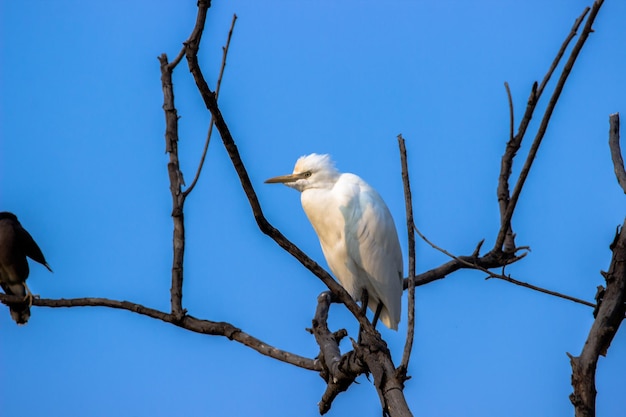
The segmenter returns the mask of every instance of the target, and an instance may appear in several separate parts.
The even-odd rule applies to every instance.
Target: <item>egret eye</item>
[[[308,178],[312,175],[311,171],[308,171],[303,174],[304,178]]]

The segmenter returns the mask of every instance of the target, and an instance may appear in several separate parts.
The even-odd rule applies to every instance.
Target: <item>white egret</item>
[[[301,192],[301,203],[308,218],[319,238],[322,250],[330,269],[352,298],[356,300],[363,298],[363,290],[367,291],[368,307],[375,312],[373,323],[378,317],[388,328],[397,330],[401,312],[401,298],[403,290],[403,260],[395,225],[389,209],[377,191],[355,174],[338,172],[329,155],[309,154],[298,159],[292,174],[267,179],[265,183],[282,183]]]

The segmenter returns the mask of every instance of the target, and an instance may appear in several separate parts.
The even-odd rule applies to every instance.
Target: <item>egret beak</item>
[[[293,173],[295,174],[284,175],[271,178],[265,180],[265,183],[289,183],[294,182],[302,178],[305,178],[303,173]]]

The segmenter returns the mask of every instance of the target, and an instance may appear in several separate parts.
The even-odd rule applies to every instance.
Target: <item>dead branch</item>
[[[172,200],[172,216],[174,228],[173,237],[172,283],[170,293],[172,314],[180,320],[186,313],[182,306],[183,264],[185,245],[185,232],[183,208],[184,202],[184,196],[181,191],[184,182],[178,159],[178,115],[174,103],[174,94],[172,80],[172,75],[175,65],[169,64],[166,54],[162,54],[159,58],[161,71],[161,79],[164,98],[163,109],[165,113],[166,129],[165,133],[166,151],[169,155],[168,170]]]
[[[414,339],[415,313],[415,237],[413,232],[414,224],[412,198],[410,184],[410,178],[408,170],[407,154],[404,139],[401,134],[397,137],[400,150],[403,183],[404,187],[405,203],[406,219],[408,239],[408,251],[409,255],[408,270],[408,315],[407,334],[403,354],[398,370],[398,377],[404,380],[407,376],[408,367]]]
[[[587,306],[594,308],[597,306],[593,303],[574,297],[565,294],[550,290],[540,287],[521,281],[514,279],[510,275],[498,274],[491,271],[486,271],[489,276],[485,279],[489,279],[493,278],[503,280],[512,284],[533,290],[542,293],[570,301]]]
[[[219,132],[226,150],[237,173],[252,210],[259,229],[273,239],[276,243],[293,256],[323,282],[331,292],[336,300],[344,304],[359,322],[363,334],[368,336],[363,340],[368,340],[369,346],[367,353],[362,359],[370,369],[374,378],[374,384],[381,399],[383,410],[387,410],[392,416],[406,416],[411,415],[402,390],[402,385],[395,376],[395,369],[388,349],[380,349],[385,343],[364,314],[360,314],[360,309],[344,288],[335,281],[328,273],[270,224],[264,216],[257,197],[239,153],[229,129],[218,106],[215,96],[206,82],[198,62],[197,55],[208,8],[211,3],[201,0],[198,3],[198,14],[195,27],[187,43],[186,56],[189,68],[204,103],[215,119],[215,125]]]
[[[211,118],[204,146],[199,164],[194,179],[188,188],[183,192],[183,196],[186,198],[194,188],[198,180],[202,170],[212,134],[214,123],[214,118],[212,115]],[[215,95],[217,101],[220,91],[227,57],[237,15],[234,14],[229,32],[227,38],[226,45],[222,48],[223,52],[222,61],[216,85]]]
[[[198,319],[187,314],[181,319],[173,313],[168,313],[131,302],[92,297],[70,299],[47,299],[33,298],[33,305],[43,307],[105,307],[125,310],[159,320],[196,333],[218,336],[223,336],[251,348],[264,355],[301,368],[320,372],[322,368],[319,360],[306,358],[274,347],[248,334],[229,323]],[[5,304],[10,303],[22,302],[24,298],[0,293],[0,302]]]
[[[173,207],[172,214],[174,224],[171,299],[170,314],[135,303],[98,298],[54,299],[34,299],[32,305],[46,307],[80,307],[89,306],[122,309],[166,322],[193,332],[227,337],[270,357],[302,368],[319,372],[328,384],[320,405],[320,412],[328,411],[335,397],[350,386],[358,375],[371,372],[385,416],[411,416],[403,391],[414,335],[414,286],[432,282],[464,267],[480,270],[495,278],[588,305],[595,305],[518,281],[508,276],[491,272],[489,268],[502,267],[522,259],[525,255],[515,255],[522,247],[515,246],[511,220],[523,186],[547,128],[551,115],[573,65],[592,28],[592,24],[603,1],[598,0],[591,10],[584,29],[572,51],[556,86],[512,194],[508,191],[512,164],[544,88],[588,12],[589,8],[579,17],[540,86],[534,84],[517,135],[513,135],[513,106],[510,90],[506,84],[510,110],[510,135],[502,162],[498,186],[501,226],[494,248],[484,256],[479,256],[482,241],[471,256],[455,256],[431,244],[451,257],[452,261],[419,275],[415,275],[414,230],[430,243],[414,226],[404,140],[399,135],[409,234],[409,278],[404,281],[409,290],[409,328],[401,364],[396,370],[385,342],[348,294],[328,273],[285,237],[266,220],[234,140],[217,104],[217,99],[236,16],[234,16],[223,56],[222,64],[215,92],[210,89],[202,73],[197,57],[210,0],[199,0],[196,23],[190,36],[175,59],[170,63],[165,53],[159,57],[164,101],[166,150],[169,155],[168,170]],[[217,128],[244,190],[260,230],[293,256],[322,281],[331,290],[320,295],[311,331],[320,347],[318,359],[309,359],[270,346],[229,323],[198,319],[186,314],[182,304],[183,264],[185,241],[183,208],[186,196],[193,190],[201,173],[214,124]],[[626,233],[623,226],[612,245],[613,259],[606,277],[608,287],[597,309],[597,316],[582,354],[579,358],[571,357],[573,371],[572,382],[575,392],[571,397],[574,405],[586,413],[595,409],[595,388],[593,379],[599,354],[605,354],[624,316],[624,297],[626,282]],[[203,152],[194,179],[189,187],[183,192],[184,181],[178,158],[178,117],[174,102],[172,72],[185,56],[197,87],[211,115],[211,119]],[[330,302],[342,302],[361,324],[361,342],[353,344],[354,350],[341,356],[339,342],[345,331],[331,333],[327,325]],[[610,147],[620,156],[621,168],[619,174],[615,156],[616,174],[626,193],[626,188],[620,177],[624,170],[618,143]],[[20,302],[22,298],[0,294],[0,301],[4,303]],[[619,129],[612,120],[611,134]]]
[[[517,134],[509,138],[501,162],[501,167],[498,183],[497,194],[501,217],[500,227],[493,249],[481,257],[476,250],[472,256],[454,256],[448,253],[453,259],[445,264],[415,276],[415,286],[423,285],[442,278],[460,269],[469,268],[483,270],[501,267],[515,262],[524,256],[514,256],[518,249],[515,245],[513,232],[511,226],[511,219],[525,181],[547,128],[550,117],[577,56],[589,34],[594,20],[603,1],[599,1],[594,4],[590,14],[588,8],[577,18],[571,30],[557,54],[551,66],[542,81],[541,86],[534,82],[524,115],[519,125]],[[585,17],[589,13],[589,16],[582,34],[574,47],[558,81],[524,165],[511,196],[509,190],[509,181],[512,171],[513,160],[521,146],[522,140],[533,116],[539,98],[565,52],[570,42],[575,36]],[[509,94],[510,123],[512,121],[512,102]],[[408,279],[405,279],[404,288],[408,288]]]
[[[184,205],[186,198],[194,188],[199,178],[203,166],[211,135],[213,123],[213,118],[210,123],[205,144],[196,174],[190,186],[183,192],[184,179],[180,166],[178,154],[178,116],[174,101],[174,94],[172,80],[173,71],[185,54],[189,44],[185,44],[181,51],[172,63],[168,63],[167,55],[163,54],[159,57],[161,72],[161,79],[164,98],[163,108],[165,113],[166,129],[166,151],[169,155],[168,171],[170,183],[170,190],[172,197],[172,215],[174,227],[173,234],[173,255],[171,295],[171,313],[180,320],[187,312],[182,306],[183,264],[184,258],[185,242]],[[218,80],[218,89],[221,84],[229,45],[237,15],[234,15],[226,45],[223,49],[223,57]]]
[[[572,385],[575,391],[570,395],[570,399],[574,406],[576,417],[595,417],[595,402],[596,398],[595,373],[599,356],[606,356],[609,346],[625,317],[626,311],[626,219],[621,228],[617,228],[615,237],[609,248],[613,253],[612,259],[608,272],[602,274],[606,281],[606,288],[599,286],[596,296],[597,306],[594,310],[594,321],[580,356],[575,357],[568,353],[572,368]],[[619,113],[610,115],[609,145],[615,172],[619,183],[626,193],[626,188],[620,179],[622,175],[626,176],[620,150]]]
[[[255,219],[260,230],[271,238],[286,251],[292,255],[324,283],[329,289],[337,300],[345,305],[363,327],[373,329],[372,325],[365,316],[361,314],[358,306],[346,291],[320,266],[270,224],[265,217],[253,187],[234,140],[219,108],[214,94],[209,87],[204,77],[198,62],[197,55],[207,12],[210,2],[201,0],[198,3],[198,14],[195,27],[186,43],[187,47],[186,54],[188,65],[204,103],[215,119],[215,125],[219,132],[223,143],[240,180],[242,186],[253,212]]]
[[[592,30],[592,24],[604,0],[598,0],[594,5],[590,13],[582,33],[573,48],[569,58],[564,67],[545,111],[541,122],[523,167],[510,197],[508,181],[511,173],[513,159],[520,147],[538,101],[546,85],[557,66],[569,43],[574,36],[589,10],[587,7],[582,15],[577,19],[570,33],[562,45],[552,65],[543,80],[541,86],[537,89],[537,83],[534,84],[528,102],[527,108],[517,133],[513,140],[508,141],[502,160],[497,194],[501,213],[501,226],[493,250],[508,250],[514,248],[511,220],[519,197],[535,157],[548,126],[551,116],[568,77],[579,53]]]
[[[460,257],[452,254],[448,251],[438,246],[432,242],[415,227],[416,233],[427,243],[432,247],[462,264],[464,268],[480,270],[488,275],[486,279],[495,278],[542,293],[571,301],[594,308],[597,306],[593,303],[564,294],[550,290],[517,280],[513,278],[509,275],[499,274],[492,271],[483,266],[477,264],[468,259],[476,259],[479,247],[477,249],[471,257]],[[527,252],[526,252],[510,260],[509,264],[517,261],[525,257]],[[513,254],[520,250],[528,250],[528,247],[519,247],[514,249]]]
[[[595,404],[596,398],[595,375],[598,360],[600,355],[605,356],[612,340],[617,332],[626,312],[626,219],[621,228],[617,233],[611,247],[613,254],[608,273],[603,273],[607,285],[598,308],[596,316],[580,356],[576,357],[568,353],[572,368],[572,384],[574,391],[569,397],[575,408],[575,417],[595,417]]]
[[[335,398],[342,392],[347,390],[359,375],[367,372],[367,368],[358,360],[353,351],[349,352],[342,356],[339,347],[339,341],[348,333],[343,330],[337,333],[331,333],[327,325],[328,314],[333,295],[329,292],[323,292],[318,297],[318,304],[313,322],[311,331],[320,347],[320,353],[319,358],[323,368],[320,374],[327,383],[327,386],[322,398],[318,404],[320,413],[322,415],[329,411]]]
[[[610,125],[609,138],[609,146],[613,163],[615,175],[624,193],[626,193],[626,172],[621,152],[620,141],[620,122],[619,113],[615,113],[609,116]]]

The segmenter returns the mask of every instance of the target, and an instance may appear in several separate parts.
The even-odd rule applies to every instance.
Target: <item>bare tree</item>
[[[592,25],[604,1],[597,0],[591,8],[586,8],[573,25],[541,83],[535,82],[529,95],[523,117],[516,126],[514,119],[514,100],[506,83],[510,114],[510,133],[500,164],[497,192],[500,215],[500,223],[494,246],[484,253],[482,241],[477,243],[474,251],[467,255],[455,255],[433,243],[416,228],[413,219],[407,155],[402,136],[398,137],[405,194],[409,250],[409,273],[404,283],[409,296],[408,328],[403,355],[399,364],[395,364],[385,341],[368,320],[363,311],[340,285],[319,265],[288,239],[266,219],[228,125],[218,107],[218,96],[230,42],[236,20],[234,15],[224,50],[219,79],[214,90],[209,87],[198,61],[198,53],[210,4],[209,0],[199,0],[196,21],[190,36],[172,62],[165,53],[159,57],[164,101],[166,150],[169,156],[167,167],[172,201],[173,237],[173,252],[171,274],[171,307],[169,312],[156,310],[136,303],[100,298],[34,299],[33,306],[56,307],[101,306],[127,310],[166,322],[190,331],[210,335],[227,337],[276,360],[319,373],[328,385],[318,405],[321,415],[328,411],[337,395],[348,389],[360,374],[372,375],[384,415],[397,416],[412,415],[404,395],[404,385],[410,377],[408,372],[414,336],[414,288],[444,278],[461,269],[472,269],[484,272],[487,276],[592,307],[596,318],[580,357],[571,356],[573,393],[571,397],[577,416],[595,416],[595,367],[600,355],[606,355],[610,344],[624,317],[626,286],[626,223],[618,229],[611,247],[613,258],[605,277],[608,287],[599,291],[593,303],[523,282],[506,274],[505,266],[521,261],[526,256],[528,247],[516,245],[512,222],[523,188],[548,127],[553,112],[576,60],[592,30]],[[319,295],[310,330],[319,348],[319,355],[313,359],[272,346],[228,323],[196,318],[188,314],[183,303],[183,263],[185,251],[185,203],[200,177],[213,126],[217,129],[251,207],[259,230],[271,238],[325,284],[328,290]],[[192,182],[185,188],[178,155],[178,115],[175,104],[172,74],[184,58],[211,118],[202,155]],[[341,304],[350,311],[361,326],[359,341],[352,343],[352,350],[341,352],[339,342],[348,335],[346,329],[330,330],[327,321],[331,303]],[[449,261],[437,267],[419,274],[415,272],[415,234],[450,257]],[[610,117],[610,146],[617,178],[626,194],[626,176],[619,146],[619,116],[615,114]],[[528,128],[549,81],[565,56],[564,63],[535,133],[529,133]],[[513,163],[527,134],[534,135],[530,149],[524,160],[520,174],[514,181],[511,177]],[[0,294],[0,301],[11,306],[23,302],[19,297]]]

